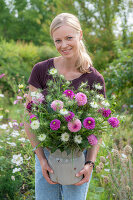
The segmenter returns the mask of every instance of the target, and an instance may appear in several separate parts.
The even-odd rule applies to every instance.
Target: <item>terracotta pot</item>
[[[60,184],[65,185],[71,185],[76,183],[80,181],[83,177],[83,176],[78,177],[74,176],[84,167],[85,159],[84,153],[78,150],[77,150],[72,153],[72,151],[68,156],[66,151],[62,152],[60,150],[56,150],[54,153],[50,153],[48,160],[48,162],[51,168],[53,169],[54,173],[49,173],[50,177],[52,181],[57,182]]]

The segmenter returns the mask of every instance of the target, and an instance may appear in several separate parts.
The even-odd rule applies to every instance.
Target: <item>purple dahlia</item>
[[[75,115],[73,112],[69,111],[70,112],[66,115],[64,117],[67,122],[70,122],[73,118]]]
[[[33,101],[31,101],[27,104],[26,108],[29,112],[33,110],[32,109]]]
[[[87,137],[88,141],[92,146],[97,144],[98,142],[97,137],[96,136],[92,134],[93,135],[91,135]]]
[[[106,110],[105,108],[102,112],[102,115],[105,117],[109,117],[110,113],[111,115],[111,110],[109,109]]]
[[[95,127],[95,119],[91,117],[86,117],[88,118],[84,119],[83,124],[86,129],[94,129]]]
[[[62,93],[66,95],[66,97],[69,97],[70,99],[74,99],[73,98],[75,95],[73,91],[71,90],[66,90]]]
[[[108,123],[114,128],[119,126],[119,120],[117,118],[113,117],[112,117],[108,119]]]
[[[55,119],[51,121],[50,124],[50,128],[53,130],[58,130],[60,128],[60,124],[61,124],[60,120],[56,119]]]

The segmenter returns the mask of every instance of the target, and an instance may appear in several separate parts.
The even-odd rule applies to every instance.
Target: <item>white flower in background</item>
[[[22,128],[21,132],[25,132],[24,128],[23,130]]]
[[[35,130],[36,129],[38,129],[40,125],[40,122],[37,120],[35,120],[31,122],[31,128]]]
[[[87,82],[82,82],[79,88],[86,87],[87,86]]]
[[[20,125],[16,122],[13,122],[12,125],[14,126],[18,126]]]
[[[94,87],[99,90],[101,90],[103,86],[102,86],[98,83],[99,84],[95,84]]]
[[[109,172],[111,170],[109,169],[104,169],[104,171]]]
[[[10,136],[15,137],[19,136],[20,135],[19,132],[14,130],[10,135]]]
[[[25,142],[27,140],[24,138],[19,138],[18,140],[22,142]]]
[[[122,153],[121,155],[123,158],[127,158],[127,156],[126,155]]]
[[[22,164],[23,164],[23,157],[21,155],[21,153],[17,155],[13,155],[13,159],[11,160],[12,162],[13,163],[17,165],[18,166]]]
[[[0,120],[4,118],[2,117],[4,116],[0,115]]]
[[[110,106],[109,102],[105,100],[106,101],[102,101],[101,104],[106,107],[109,107]]]
[[[74,138],[75,143],[76,143],[80,144],[82,141],[82,137],[80,135],[76,135]]]
[[[96,95],[96,98],[99,99],[102,97],[100,95]]]
[[[15,173],[21,170],[21,168],[14,168],[12,173]]]
[[[57,74],[57,69],[53,68],[49,71],[49,75],[50,73],[52,75]]]
[[[0,124],[0,129],[7,129],[8,125],[6,124],[2,124],[1,126]]]
[[[94,101],[90,103],[91,107],[94,108],[98,108],[100,106],[95,102]]]
[[[6,131],[7,133],[11,131],[9,130],[8,128]]]
[[[2,142],[4,141],[0,139],[0,142]]]
[[[64,108],[59,111],[61,115],[67,115],[69,112]]]
[[[7,140],[8,140],[12,139],[8,137]]]
[[[66,142],[68,141],[70,136],[69,135],[69,134],[65,132],[65,134],[64,132],[61,136],[61,141]]]
[[[7,142],[7,144],[10,144],[12,146],[16,146],[16,143],[12,142]]]
[[[9,124],[10,128],[13,128],[12,122],[9,122]]]
[[[0,94],[0,98],[1,96],[3,99],[4,95],[2,94]]]
[[[11,176],[11,178],[14,182],[15,181],[15,177],[13,176]]]
[[[46,134],[42,134],[38,136],[38,138],[40,141],[44,141],[46,138]]]
[[[31,156],[27,157],[29,158],[25,157],[25,161],[26,159],[27,161],[31,159]]]
[[[0,146],[0,150],[1,149],[4,147]]]

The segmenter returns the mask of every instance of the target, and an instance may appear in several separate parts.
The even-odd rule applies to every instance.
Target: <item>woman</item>
[[[33,69],[30,77],[28,82],[29,84],[29,92],[27,100],[27,105],[30,100],[31,102],[30,92],[35,91],[39,88],[43,89],[43,94],[46,95],[46,84],[48,79],[50,78],[47,72],[51,67],[55,67],[57,69],[58,73],[64,75],[66,80],[71,80],[73,86],[77,89],[81,82],[85,82],[88,81],[88,86],[92,89],[93,82],[99,83],[103,86],[100,92],[102,94],[105,96],[105,87],[104,80],[102,76],[96,69],[92,67],[92,63],[90,58],[85,48],[83,41],[83,36],[81,27],[79,21],[76,16],[68,13],[61,13],[54,18],[51,24],[50,28],[50,32],[57,50],[61,56],[49,59],[36,64]],[[37,146],[39,143],[36,138],[34,134],[29,131],[30,125],[25,122],[25,129],[28,136],[35,151],[36,164],[35,169],[35,186],[36,200],[61,200],[63,194],[64,200],[85,200],[86,198],[90,180],[95,160],[99,149],[99,145],[95,145],[89,150],[84,152],[86,160],[84,167],[76,176],[84,175],[84,178],[79,182],[73,185],[61,185],[50,180],[48,173],[49,172],[53,173],[53,171],[48,164],[47,160],[48,156],[48,152],[47,150]]]

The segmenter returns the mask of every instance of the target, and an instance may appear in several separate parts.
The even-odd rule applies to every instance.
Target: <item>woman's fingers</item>
[[[43,169],[43,175],[46,180],[49,184],[58,184],[52,181],[51,180],[48,174],[48,171],[45,169]]]

